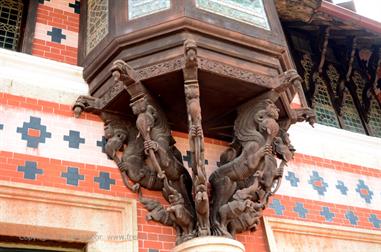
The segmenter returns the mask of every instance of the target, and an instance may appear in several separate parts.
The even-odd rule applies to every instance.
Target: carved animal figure
[[[248,211],[248,208],[252,208],[255,204],[254,201],[257,200],[257,193],[259,185],[259,178],[262,172],[257,171],[254,175],[255,182],[251,186],[242,189],[235,192],[232,198],[233,200],[227,203],[220,207],[219,211],[220,221],[220,225],[221,229],[224,233],[225,236],[230,236],[228,229],[228,225],[235,219],[240,217],[244,212]],[[263,207],[263,204],[257,204],[260,205]]]
[[[215,235],[226,235],[226,229],[222,227],[219,221],[218,214],[220,207],[227,203],[237,189],[237,182],[243,181],[250,177],[258,170],[263,170],[269,165],[266,156],[272,154],[272,149],[271,142],[278,133],[279,127],[276,121],[278,118],[278,110],[273,102],[267,99],[256,104],[248,104],[239,114],[235,123],[235,129],[236,139],[242,147],[242,150],[236,158],[216,169],[211,175],[209,179],[212,186],[212,192],[213,198],[211,214],[212,232]]]
[[[195,179],[194,186],[195,195],[194,198],[195,206],[197,217],[197,222],[198,226],[197,227],[199,236],[203,236],[210,235],[209,211],[209,199],[207,190],[206,181],[201,177],[195,176],[194,181]]]
[[[143,142],[141,138],[137,138],[138,132],[136,128],[129,122],[116,117],[106,116],[109,117],[105,122],[105,126],[104,128],[106,141],[105,150],[106,154],[114,160],[117,164],[122,173],[124,182],[129,189],[135,191],[138,189],[139,185],[150,190],[162,190],[163,186],[163,182],[157,178],[157,174],[155,171],[145,164],[145,160]],[[117,155],[117,151],[123,151],[122,157],[120,159]],[[128,179],[135,183],[132,187],[129,183]]]
[[[164,187],[168,194],[168,200],[170,205],[167,209],[170,218],[175,225],[178,232],[177,233],[178,236],[177,243],[180,243],[193,238],[194,219],[192,213],[186,207],[183,196],[177,190],[170,186],[167,179],[164,179]]]
[[[160,110],[154,107],[154,101],[151,102],[149,97],[144,97],[131,104],[134,114],[138,116],[137,125],[140,133],[144,139],[144,152],[150,158],[147,158],[147,165],[152,169],[158,172],[162,171],[161,179],[166,178],[170,181],[172,186],[180,193],[184,199],[187,209],[190,209],[194,214],[193,202],[191,194],[192,182],[190,175],[179,159],[181,155],[174,145],[175,142],[170,133],[169,127],[165,117]]]
[[[168,226],[173,226],[174,224],[172,219],[171,219],[169,214],[159,202],[154,200],[143,197],[142,194],[141,189],[138,190],[139,194],[139,200],[145,207],[149,212],[146,216],[147,221],[148,220],[153,220]]]
[[[259,223],[259,220],[262,215],[263,204],[252,202],[251,202],[244,212],[237,218],[233,219],[228,225],[228,229],[230,233],[233,238],[235,237],[236,233],[241,233],[249,230],[251,231],[255,231]]]

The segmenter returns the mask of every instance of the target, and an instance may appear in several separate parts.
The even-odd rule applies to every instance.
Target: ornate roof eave
[[[323,1],[321,0],[303,0],[299,1],[287,0],[277,0],[275,1],[277,10],[280,17],[283,21],[297,21],[308,22],[313,18],[314,14],[316,11],[321,5]]]
[[[282,21],[287,27],[310,31],[319,31],[321,27],[331,27],[331,32],[330,39],[339,40],[349,36],[356,36],[359,40],[359,46],[364,47],[376,45],[381,45],[381,23],[361,15],[343,7],[331,3],[327,1],[315,1],[315,6],[309,1],[295,1],[299,3],[291,3],[287,0],[278,0],[277,3],[278,12]],[[282,10],[286,7],[288,11]]]

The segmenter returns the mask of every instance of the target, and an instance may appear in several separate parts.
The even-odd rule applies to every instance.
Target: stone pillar
[[[174,248],[172,252],[245,252],[245,248],[242,243],[232,239],[221,237],[208,236],[206,237],[201,237],[190,240],[179,245]]]

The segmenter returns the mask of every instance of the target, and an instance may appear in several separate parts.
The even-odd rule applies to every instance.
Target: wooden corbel
[[[322,78],[323,68],[325,63],[327,51],[328,49],[329,40],[330,32],[330,28],[331,27],[327,26],[324,31],[324,37],[323,41],[321,54],[319,64],[316,71],[311,75],[310,83],[313,83],[308,91],[310,99],[311,99],[311,107],[314,108],[315,106],[315,94],[317,87],[318,82],[317,79]]]
[[[355,58],[355,54],[357,47],[357,38],[353,36],[352,41],[352,45],[350,57],[348,63],[347,72],[345,78],[346,79],[342,79],[337,87],[336,94],[337,97],[336,102],[336,107],[337,111],[340,116],[342,115],[342,108],[344,104],[346,85],[350,80],[353,70],[353,63]]]

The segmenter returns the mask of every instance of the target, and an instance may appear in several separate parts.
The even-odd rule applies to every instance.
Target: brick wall
[[[102,153],[104,143],[103,134],[103,123],[95,115],[83,114],[80,119],[75,119],[70,108],[76,96],[82,94],[72,89],[73,94],[63,99],[62,89],[53,91],[49,86],[21,88],[17,92],[13,90],[21,82],[16,75],[5,79],[10,81],[7,89],[1,89],[4,80],[2,75],[10,71],[0,71],[0,180],[18,183],[31,184],[136,199],[136,195],[127,190],[123,184],[120,174],[114,163]],[[273,197],[264,213],[265,217],[273,217],[341,226],[374,231],[381,230],[381,162],[377,157],[381,140],[317,125],[315,129],[299,126],[291,129],[291,138],[298,152],[285,170],[282,185],[277,195]],[[69,0],[40,0],[37,15],[36,33],[33,43],[33,55],[75,65],[77,61],[77,52],[79,17],[79,1]],[[139,202],[137,206],[139,252],[168,252],[175,246],[175,232],[173,228],[146,221],[145,216],[147,212]],[[267,237],[262,223],[255,233],[246,232],[238,235],[237,239],[245,245],[247,252],[258,251],[269,251]],[[211,139],[206,139],[206,167],[209,174],[216,168],[220,153],[225,149],[227,143]],[[178,148],[182,152],[184,164],[188,166],[189,159],[187,133],[174,132]],[[56,86],[61,86],[68,92],[67,76],[58,84],[54,76],[58,73],[49,70],[48,74],[42,73],[48,84],[50,79]],[[167,205],[160,193],[143,190],[144,196],[156,199]],[[40,84],[42,79],[35,78],[36,84]],[[296,99],[293,105],[297,107],[300,102]],[[62,64],[56,68],[68,67]],[[45,64],[36,63],[40,68]]]
[[[79,0],[39,0],[39,3],[37,11],[37,20],[35,33],[35,37],[33,41],[32,54],[38,56],[70,64],[76,65],[77,63],[78,42],[79,22]]]
[[[108,160],[102,152],[103,142],[102,138],[103,130],[102,122],[93,115],[85,114],[79,119],[73,118],[70,106],[0,92],[0,164],[1,170],[0,179],[15,182],[27,183],[137,199],[136,195],[127,190],[124,186],[119,172],[112,161]],[[362,166],[298,153],[285,171],[283,182],[280,191],[271,201],[264,215],[275,217],[344,226],[373,230],[380,230],[381,220],[381,169],[374,167]],[[146,221],[145,216],[147,212],[138,202],[138,234],[140,251],[156,251],[165,252],[174,247],[175,233],[172,228]],[[248,251],[268,251],[267,240],[262,226],[254,233],[247,232],[238,235],[237,239],[243,243]],[[209,174],[216,166],[219,154],[226,147],[226,143],[208,139],[206,145],[207,170]],[[174,132],[178,147],[183,154],[184,164],[188,165],[188,141],[185,133]],[[144,196],[156,199],[166,205],[160,193],[143,190]],[[10,114],[14,117],[6,116]]]

